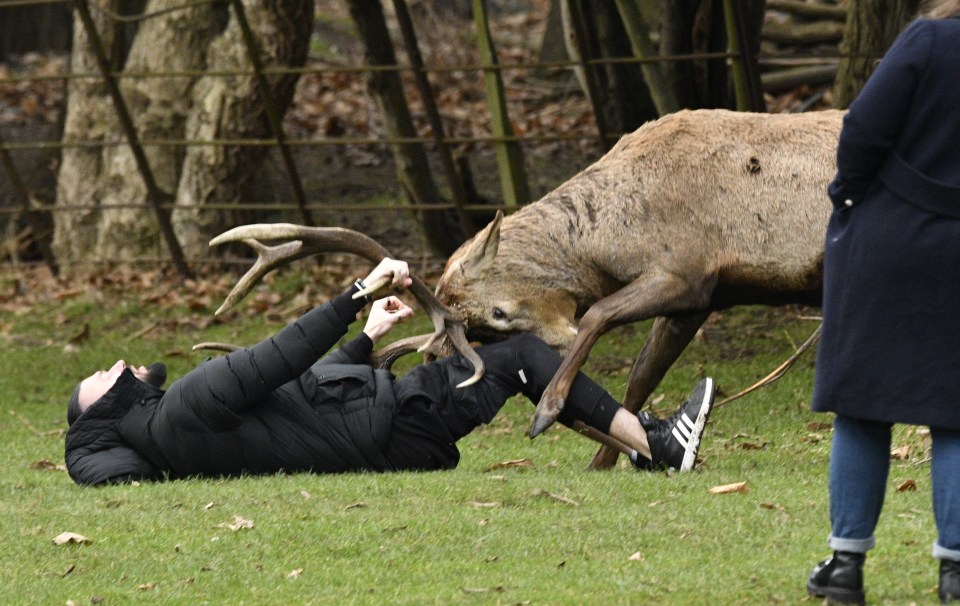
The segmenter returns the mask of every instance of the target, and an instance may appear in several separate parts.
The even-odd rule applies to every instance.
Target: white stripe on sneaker
[[[688,415],[684,412],[678,420],[677,425],[673,428],[673,433],[678,440],[686,446],[686,444],[695,429],[695,423],[690,419]]]
[[[695,462],[701,436],[705,426],[706,418],[710,410],[714,389],[714,382],[712,378],[708,377],[704,379],[704,391],[696,421],[695,423],[691,423],[685,412],[682,416],[682,419],[689,423],[690,439],[685,442],[681,439],[686,451],[681,466],[681,471],[687,471],[693,468]],[[675,427],[674,436],[679,438]]]

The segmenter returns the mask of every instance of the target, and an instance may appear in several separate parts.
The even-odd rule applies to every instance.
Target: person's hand
[[[404,261],[388,258],[384,258],[370,273],[363,281],[366,286],[373,287],[380,281],[389,280],[381,286],[390,286],[394,288],[405,288],[412,284],[408,264]]]
[[[387,334],[398,324],[413,315],[414,310],[395,296],[390,296],[385,298],[374,301],[371,306],[371,310],[363,331],[376,345],[377,341]]]

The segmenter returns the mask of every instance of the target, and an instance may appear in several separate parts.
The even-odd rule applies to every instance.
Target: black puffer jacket
[[[337,343],[364,304],[351,299],[352,291],[320,306],[257,345],[207,361],[171,385],[167,392],[138,381],[128,368],[109,392],[76,420],[65,437],[65,460],[70,475],[79,485],[189,477],[311,471],[320,473],[359,470],[383,471],[390,466],[383,454],[397,407],[391,374],[366,365],[372,342],[363,334],[319,362],[319,358]]]

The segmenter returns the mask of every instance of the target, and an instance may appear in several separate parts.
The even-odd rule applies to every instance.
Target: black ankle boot
[[[807,582],[808,593],[812,596],[820,598],[826,597],[828,604],[865,604],[865,593],[863,587],[863,567],[866,554],[842,551],[835,551],[833,556],[819,563],[813,570]]]
[[[960,561],[941,559],[940,563],[939,580],[939,596],[942,604],[946,604],[955,602],[960,603]]]

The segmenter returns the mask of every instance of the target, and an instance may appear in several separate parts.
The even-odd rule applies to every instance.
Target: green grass
[[[43,460],[62,466],[66,397],[77,380],[121,357],[140,364],[164,357],[174,379],[207,355],[190,351],[191,344],[208,339],[252,343],[294,317],[256,312],[248,299],[226,324],[209,320],[223,293],[206,295],[187,285],[174,291],[183,301],[143,304],[169,287],[160,285],[138,296],[116,286],[60,300],[36,294],[28,308],[11,301],[0,315],[0,436],[0,602],[23,604],[155,603],[181,604],[811,604],[802,586],[812,564],[827,553],[828,505],[826,482],[830,417],[809,412],[813,355],[808,352],[783,379],[715,411],[701,452],[703,463],[693,474],[638,474],[622,465],[608,472],[585,471],[594,445],[559,427],[532,441],[525,437],[533,406],[521,397],[509,402],[495,422],[461,441],[462,463],[454,472],[277,476],[228,480],[196,480],[91,489],[76,487],[62,470],[34,468]],[[894,443],[911,446],[911,457],[893,464],[886,508],[866,570],[869,600],[882,604],[935,603],[936,573],[928,548],[934,538],[925,437],[912,429],[899,428]],[[683,400],[696,379],[708,373],[716,378],[724,396],[737,392],[779,365],[816,326],[793,311],[748,308],[724,313],[710,322],[657,391],[654,408],[664,413]],[[619,398],[647,325],[621,328],[600,340],[586,369]],[[307,280],[286,275],[269,287],[283,297],[269,309],[292,309],[301,303]],[[90,544],[56,546],[51,539],[68,530],[89,537]],[[710,494],[711,487],[747,481],[748,493]],[[496,468],[497,463],[526,458],[535,466]],[[86,323],[90,337],[76,345],[67,345]],[[230,530],[236,516],[253,522],[253,528]],[[895,487],[912,479],[918,490],[900,492]],[[422,322],[401,327],[411,333],[427,328]]]

